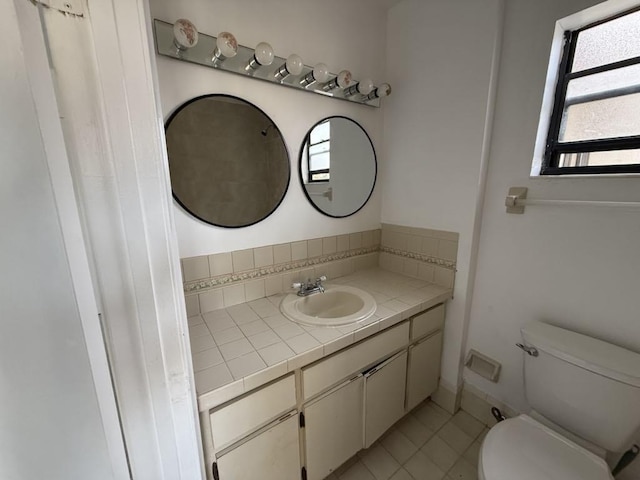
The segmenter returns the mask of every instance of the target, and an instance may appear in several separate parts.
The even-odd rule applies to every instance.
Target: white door
[[[368,371],[365,375],[365,438],[364,447],[368,448],[387,430],[404,415],[407,366],[407,352],[403,351]]]
[[[222,455],[217,460],[218,479],[223,480],[246,480],[252,479],[267,480],[299,480],[301,476],[298,415],[294,412],[287,418],[272,424],[260,433],[246,442]]]
[[[325,395],[304,407],[306,449],[306,464],[308,480],[321,480],[360,450],[363,446],[363,409],[364,380],[361,374],[353,379],[340,385]]]
[[[47,116],[55,102],[50,98],[42,103],[42,90],[54,91],[46,75],[34,77],[32,67],[37,62],[48,75],[45,48],[37,12],[30,2],[0,2],[0,29],[3,33],[3,47],[0,54],[0,231],[0,478],[15,480],[45,479],[54,480],[108,480],[129,478],[122,440],[99,323],[71,180],[57,115]],[[41,59],[30,56],[39,41]],[[26,21],[23,15],[29,9]]]
[[[439,381],[442,345],[442,332],[440,331],[414,345],[409,348],[409,363],[407,385],[407,411],[412,409],[429,396],[437,389]]]

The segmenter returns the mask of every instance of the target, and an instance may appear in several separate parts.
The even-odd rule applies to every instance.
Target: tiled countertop
[[[199,410],[205,411],[299,368],[311,363],[402,321],[419,312],[451,298],[452,290],[434,284],[375,268],[361,271],[326,283],[350,285],[369,292],[377,302],[377,308],[374,315],[365,321],[341,327],[311,327],[298,324],[289,320],[280,313],[279,305],[285,294],[268,297],[191,317],[188,321]]]

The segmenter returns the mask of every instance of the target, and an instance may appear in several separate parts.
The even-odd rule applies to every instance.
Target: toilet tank
[[[546,418],[577,435],[609,451],[618,452],[625,450],[629,447],[634,434],[640,427],[640,354],[628,350],[594,338],[541,322],[531,322],[521,329],[525,345],[535,347],[538,356],[524,354],[524,377],[526,397],[531,407]]]

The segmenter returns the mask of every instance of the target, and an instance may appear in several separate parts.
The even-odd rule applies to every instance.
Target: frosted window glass
[[[624,16],[590,28],[579,33],[575,51],[572,72],[576,72],[599,66],[640,56],[640,10]]]

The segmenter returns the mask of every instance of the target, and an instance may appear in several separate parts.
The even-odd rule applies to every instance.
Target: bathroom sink
[[[305,325],[326,326],[341,326],[360,322],[370,317],[376,311],[376,303],[372,296],[366,292],[354,287],[338,285],[327,286],[323,293],[315,293],[308,296],[299,296],[295,294],[289,294],[282,301],[280,307],[281,312],[292,321]]]

